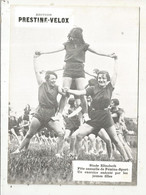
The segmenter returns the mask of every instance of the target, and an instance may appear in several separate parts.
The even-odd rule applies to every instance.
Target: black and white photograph
[[[29,185],[41,186],[46,185],[77,186],[137,186],[138,176],[138,168],[139,120],[139,98],[140,44],[140,6],[102,6],[73,5],[69,4],[65,6],[48,2],[47,4],[29,3],[22,4],[17,2],[12,4],[8,1],[2,1],[2,18],[6,22],[2,27],[9,27],[3,40],[9,43],[7,48],[2,46],[2,57],[8,57],[1,68],[5,71],[4,87],[2,89],[7,91],[7,96],[5,96],[5,106],[4,111],[7,110],[2,119],[4,126],[8,129],[2,129],[5,133],[5,146],[7,173],[6,182],[12,189],[14,185],[22,186]],[[6,49],[7,53],[3,53]]]

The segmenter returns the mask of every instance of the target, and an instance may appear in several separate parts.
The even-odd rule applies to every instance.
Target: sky
[[[139,29],[139,13],[137,8],[117,7],[86,7],[82,8],[78,7],[67,7],[64,13],[64,8],[36,7],[38,12],[51,13],[61,15],[65,14],[71,16],[71,24],[67,25],[41,26],[29,25],[25,24],[19,25],[16,22],[16,15],[24,12],[23,14],[29,15],[31,11],[28,6],[24,11],[18,6],[11,8],[10,27],[10,55],[9,78],[9,99],[12,107],[17,111],[22,111],[27,103],[34,107],[38,105],[37,96],[38,88],[33,68],[33,56],[35,51],[51,51],[58,47],[67,41],[67,35],[73,26],[78,26],[82,28],[85,42],[89,43],[91,48],[92,48],[98,52],[109,54],[115,52],[118,56],[117,66],[118,70],[118,77],[113,96],[120,100],[120,105],[125,111],[125,116],[133,118],[137,116],[138,77],[138,51]],[[91,73],[94,68],[110,71],[108,72],[112,75],[113,59],[100,56],[91,53],[87,51],[86,56],[85,71]],[[65,52],[63,51],[58,53],[47,55],[43,55],[36,60],[41,70],[54,70],[63,68]],[[62,86],[62,71],[56,73],[59,75],[58,84]],[[86,74],[86,83],[89,78]]]

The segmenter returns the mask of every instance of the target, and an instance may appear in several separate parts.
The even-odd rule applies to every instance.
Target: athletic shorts
[[[78,118],[74,118],[74,116],[72,120],[72,118],[65,118],[65,128],[71,131],[71,133],[72,133],[79,128],[80,124],[80,122]]]
[[[109,110],[92,110],[90,114],[90,116],[91,120],[87,121],[86,123],[91,126],[94,127],[93,133],[94,131],[97,135],[101,128],[102,128],[106,129],[114,125],[114,122],[112,118]]]
[[[40,122],[43,127],[48,127],[48,123],[51,119],[51,117],[55,116],[55,107],[54,109],[50,108],[52,109],[48,108],[46,108],[39,106],[38,106],[36,110],[36,112],[35,112],[33,117],[37,118]]]
[[[63,76],[64,77],[69,77],[74,79],[77,78],[85,78],[84,65],[82,64],[66,64],[64,69]]]
[[[23,120],[29,121],[29,115],[24,115],[23,118]]]

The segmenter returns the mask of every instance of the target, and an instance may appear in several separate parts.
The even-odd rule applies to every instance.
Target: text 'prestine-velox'
[[[33,23],[33,22],[36,23],[69,23],[69,18],[65,18],[61,17],[63,18],[59,17],[58,18],[56,17],[49,17],[51,18],[45,17],[18,17],[18,22],[28,23],[26,22],[30,23],[28,22]]]

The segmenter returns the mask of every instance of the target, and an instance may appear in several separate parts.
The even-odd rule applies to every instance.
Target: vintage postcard
[[[139,5],[131,6],[123,6],[122,4],[110,6],[96,4],[54,4],[48,1],[48,3],[25,3],[2,1],[2,27],[7,29],[5,36],[2,36],[2,57],[3,61],[2,68],[3,73],[2,82],[2,90],[6,95],[3,99],[4,103],[2,117],[2,127],[5,127],[5,135],[6,141],[2,140],[2,144],[6,146],[4,150],[7,155],[2,162],[2,166],[5,161],[7,166],[5,174],[2,179],[3,182],[7,183],[9,190],[15,186],[23,186],[37,184],[36,186],[50,185],[60,185],[64,186],[71,185],[73,190],[73,185],[90,186],[119,186],[136,187],[138,179],[138,168],[139,120],[139,98],[140,67],[141,9]]]

